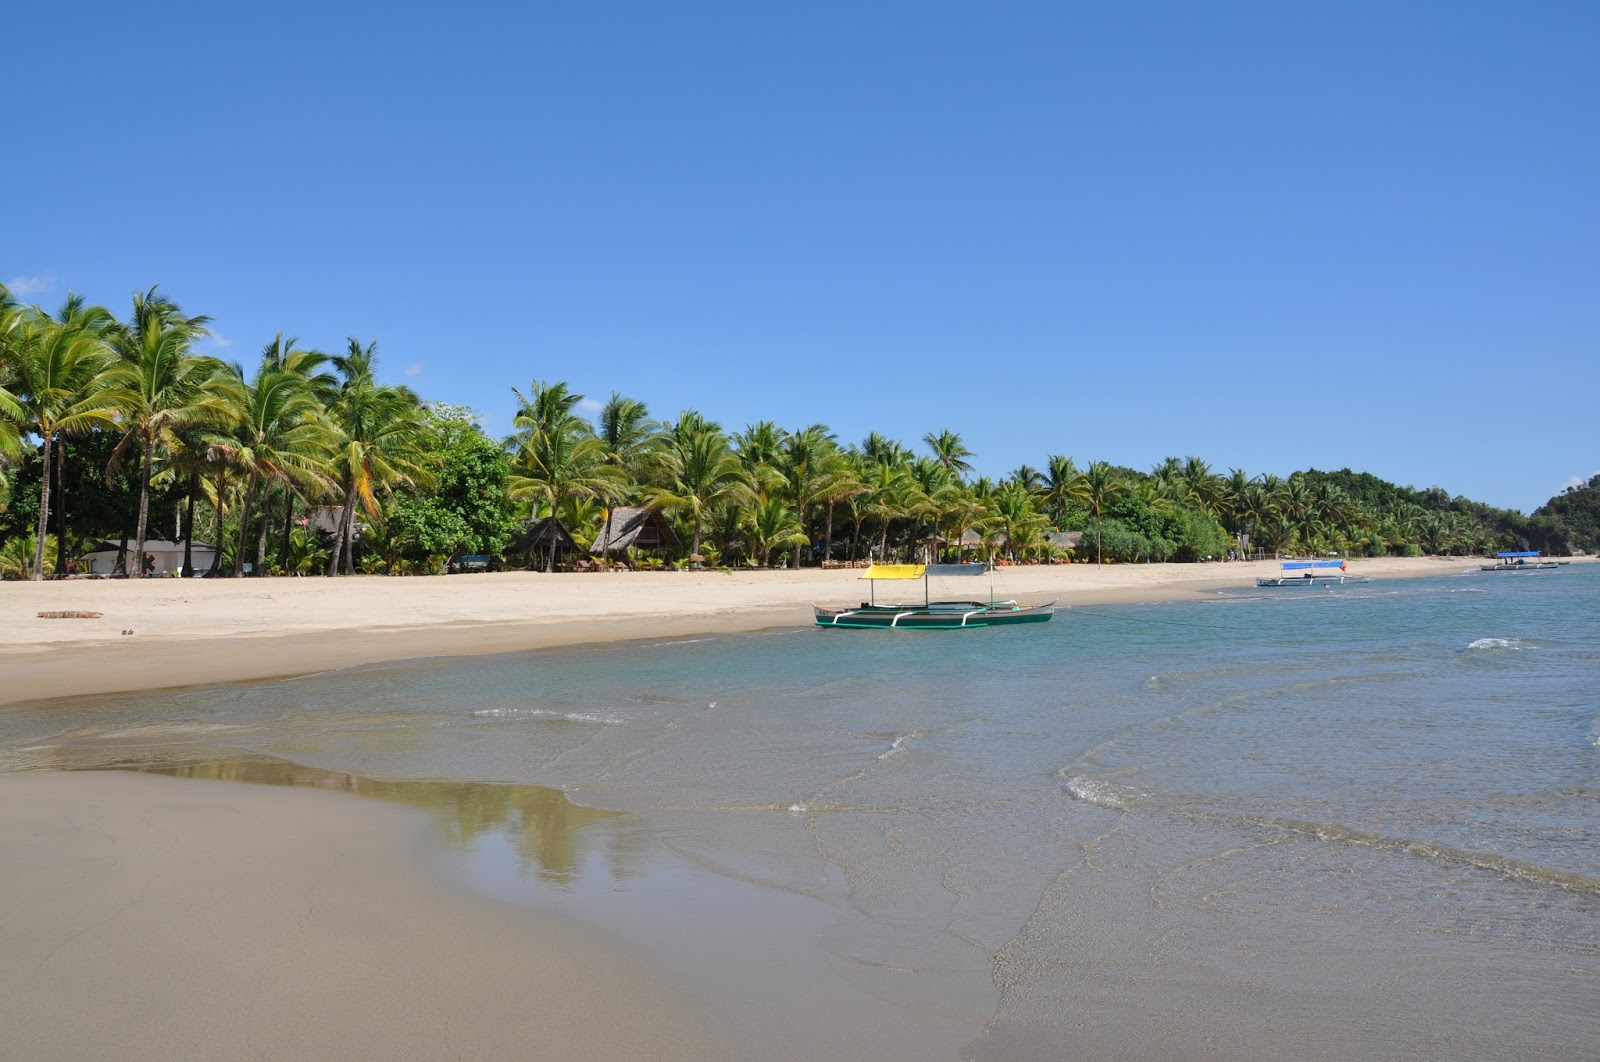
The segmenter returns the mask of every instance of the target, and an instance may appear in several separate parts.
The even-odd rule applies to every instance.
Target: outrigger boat
[[[1479,566],[1485,572],[1509,571],[1513,572],[1524,571],[1551,570],[1560,567],[1559,563],[1553,560],[1542,559],[1539,551],[1497,552],[1497,563]]]
[[[872,584],[870,600],[855,607],[831,607],[814,605],[815,622],[818,627],[914,629],[959,629],[1048,622],[1054,614],[1056,602],[1032,606],[1022,606],[1011,600],[999,601],[994,598],[992,574],[984,564],[873,564],[860,576]],[[927,581],[933,577],[971,577],[991,574],[990,599],[986,602],[974,600],[932,601]],[[924,603],[878,604],[875,599],[876,581],[909,581],[921,579],[924,585]]]
[[[1257,587],[1282,587],[1323,588],[1370,581],[1368,577],[1348,574],[1346,562],[1342,560],[1287,562],[1282,564],[1280,576],[1257,578]]]

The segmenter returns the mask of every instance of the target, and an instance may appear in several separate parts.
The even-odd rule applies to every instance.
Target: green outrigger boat
[[[991,571],[983,564],[884,565],[874,564],[860,577],[872,583],[871,599],[853,607],[813,606],[816,626],[827,628],[940,629],[960,629],[1048,622],[1055,612],[1055,600],[1043,605],[1023,606],[1014,601],[994,599]],[[965,600],[931,601],[927,581],[932,577],[972,577],[986,575],[991,577],[990,601]],[[924,585],[923,603],[877,604],[875,598],[876,581],[907,581],[921,579]]]

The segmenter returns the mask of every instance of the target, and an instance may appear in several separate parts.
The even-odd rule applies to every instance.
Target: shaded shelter
[[[507,552],[527,554],[530,558],[540,557],[549,558],[553,549],[555,555],[551,564],[566,564],[575,558],[587,557],[588,553],[571,535],[561,522],[554,517],[532,519],[508,545]]]
[[[681,552],[683,548],[681,541],[665,518],[656,510],[644,508],[618,507],[611,511],[608,520],[603,521],[597,537],[590,548],[592,553],[603,556],[632,549],[661,553]]]

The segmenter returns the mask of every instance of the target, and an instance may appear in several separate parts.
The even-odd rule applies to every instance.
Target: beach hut
[[[507,548],[507,553],[526,554],[532,559],[550,556],[551,550],[555,551],[553,566],[569,563],[575,558],[587,557],[587,551],[574,540],[570,533],[555,516],[531,520],[511,542]]]
[[[618,507],[611,511],[607,520],[603,521],[598,536],[589,549],[593,554],[604,556],[634,549],[660,554],[681,552],[683,548],[681,541],[666,520],[656,510],[644,508]]]
[[[182,569],[185,543],[162,540],[146,540],[145,551],[153,563],[150,575],[169,575]],[[118,541],[104,541],[84,556],[87,571],[92,574],[110,575],[115,571],[121,546]],[[191,562],[196,572],[203,572],[210,568],[217,549],[211,545],[194,541],[191,547]],[[135,544],[131,539],[127,546],[127,561],[123,570],[130,573],[136,570]]]

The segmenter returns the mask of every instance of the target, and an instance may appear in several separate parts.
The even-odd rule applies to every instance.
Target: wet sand
[[[323,793],[113,773],[0,775],[0,1035],[8,1062],[79,1059],[260,1058],[331,1059],[699,1059],[731,1057],[700,1020],[695,1005],[624,945],[588,930],[467,895],[418,870],[411,851],[423,813]]]

